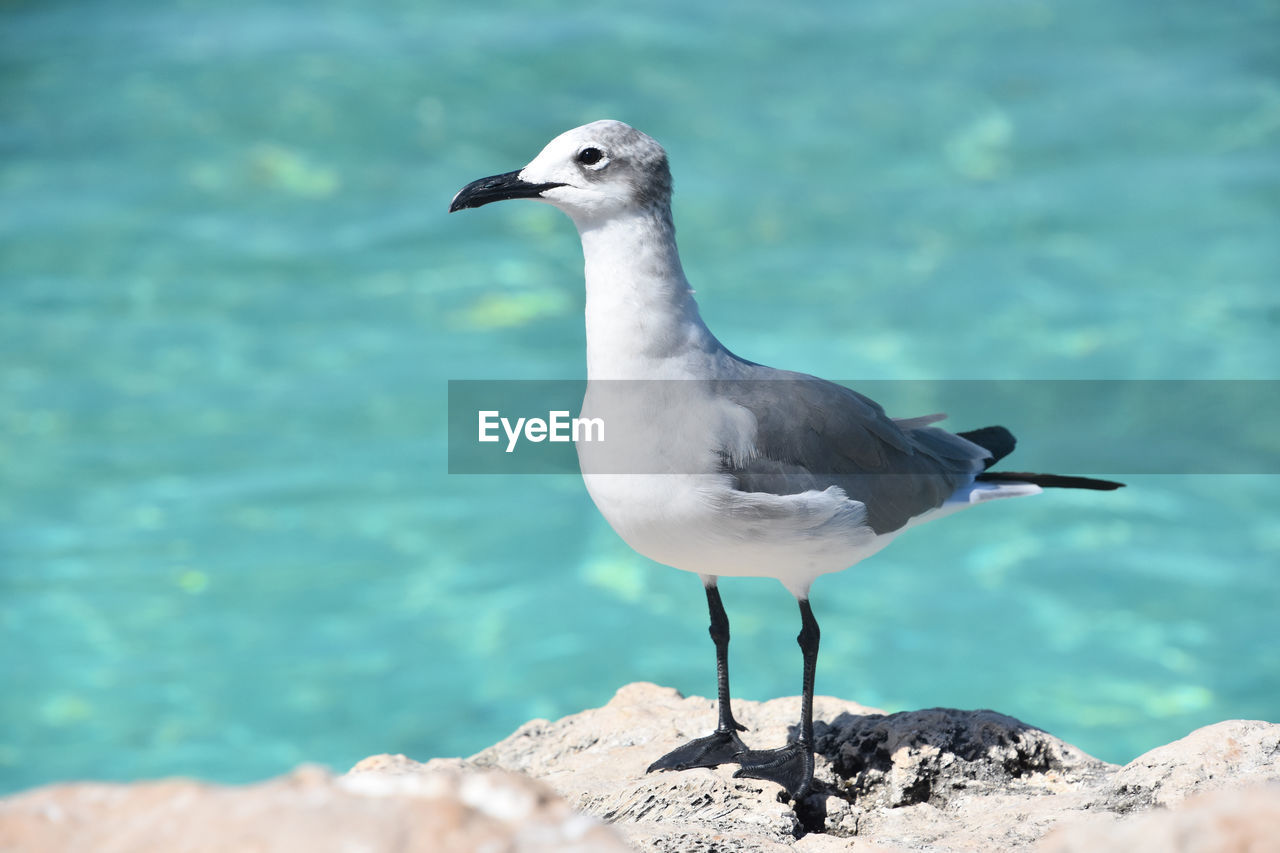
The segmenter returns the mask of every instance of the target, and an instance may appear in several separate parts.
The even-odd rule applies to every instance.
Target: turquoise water
[[[584,368],[580,252],[570,224],[548,207],[514,203],[447,217],[450,196],[469,179],[521,166],[556,132],[598,117],[623,118],[662,140],[672,156],[684,260],[709,324],[732,349],[753,360],[850,379],[1280,379],[1280,68],[1276,3],[986,2],[735,4],[328,2],[124,2],[109,4],[8,2],[0,13],[0,684],[0,789],[66,778],[136,778],[179,773],[225,780],[259,779],[308,759],[343,768],[367,754],[468,755],[534,716],[553,717],[605,702],[619,685],[643,678],[707,696],[715,686],[698,581],[635,556],[606,528],[574,476],[470,477],[445,474],[445,399],[448,379],[581,377]],[[1279,719],[1280,482],[1273,476],[1188,476],[1140,475],[1116,495],[1060,494],[990,507],[913,532],[855,570],[819,581],[813,603],[824,630],[817,690],[888,708],[996,707],[1116,762],[1224,717]],[[759,699],[799,692],[794,603],[772,582],[726,581],[736,694]],[[1018,432],[1016,411],[990,415]]]

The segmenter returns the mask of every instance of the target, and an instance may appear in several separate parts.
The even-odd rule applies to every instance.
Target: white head
[[[619,121],[601,120],[567,131],[554,139],[523,169],[478,180],[464,187],[454,198],[450,207],[451,212],[511,198],[532,198],[551,203],[567,213],[580,227],[632,211],[652,211],[669,216],[671,179],[665,152],[654,139]]]

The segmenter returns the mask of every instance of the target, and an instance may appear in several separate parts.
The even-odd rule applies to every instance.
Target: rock
[[[1235,788],[1250,782],[1280,782],[1280,726],[1265,722],[1236,720],[1206,726],[1175,742],[1149,751],[1128,764],[1109,780],[1111,795],[1104,804],[1114,811],[1125,812],[1152,806],[1174,806],[1189,795],[1229,787]]]
[[[1110,766],[1037,729],[997,712],[936,709],[859,718],[837,717],[817,735],[817,749],[832,762],[832,769],[844,792],[863,806],[875,805],[893,808],[921,803],[944,805],[955,796],[1007,793],[1012,787],[1030,785],[1064,792],[1074,784],[1106,772]]]
[[[1052,831],[1036,849],[1041,853],[1236,853],[1269,853],[1280,850],[1280,786],[1274,784],[1240,789],[1222,789],[1186,798],[1175,810],[1161,809],[1121,818],[1104,813],[1064,825]]]
[[[235,788],[182,780],[125,785],[85,784],[51,786],[0,800],[0,850],[58,851],[366,850],[371,851],[615,851],[629,849],[667,853],[882,851],[1013,851],[1130,853],[1280,850],[1280,725],[1247,721],[1220,722],[1150,752],[1123,767],[1104,763],[1036,728],[996,712],[937,709],[890,714],[827,696],[815,698],[817,765],[815,789],[797,804],[772,783],[733,778],[734,766],[646,774],[648,763],[685,740],[712,729],[716,703],[645,683],[622,687],[609,704],[552,722],[537,719],[470,759],[437,759],[421,764],[401,756],[374,756],[339,778],[312,767],[264,784]],[[753,747],[785,743],[798,714],[798,697],[758,703],[735,700],[735,715],[751,730],[744,736]]]
[[[685,698],[673,690],[642,683],[624,686],[606,706],[551,722],[536,720],[523,726],[505,740],[469,759],[471,766],[500,768],[530,774],[550,785],[574,807],[616,825],[631,842],[644,849],[689,851],[784,850],[804,831],[796,811],[776,798],[777,786],[751,780],[731,780],[732,767],[646,775],[645,770],[654,759],[682,741],[714,728],[715,701],[696,697]],[[748,715],[738,715],[759,742],[783,743],[798,706],[794,700],[783,699],[764,703],[742,703]],[[870,710],[821,698],[815,699],[815,714],[852,708]]]
[[[1276,748],[1280,725],[1238,721],[1211,726],[1143,756],[1123,768],[1100,761],[1045,732],[997,712],[938,709],[891,714],[829,697],[815,698],[816,788],[800,803],[791,803],[775,784],[732,778],[734,767],[645,774],[648,763],[686,739],[709,731],[715,723],[715,702],[643,683],[622,688],[608,705],[552,722],[533,720],[505,740],[452,767],[500,768],[531,775],[549,784],[574,807],[614,824],[636,848],[649,851],[916,850],[959,851],[1030,850],[1054,828],[1076,822],[1085,833],[1098,821],[1114,823],[1129,812],[1174,805],[1195,793],[1280,778]],[[746,740],[754,746],[782,745],[798,715],[798,698],[758,703],[735,700],[735,714],[750,730]]]
[[[573,812],[544,785],[521,775],[499,771],[467,772],[445,769],[423,772],[422,766],[402,758],[385,757],[364,762],[341,779],[320,768],[302,768],[287,776],[256,785],[229,787],[182,779],[132,784],[84,783],[48,786],[0,800],[0,850],[48,853],[220,853],[234,849],[257,853],[414,851],[452,853],[491,850],[518,853],[619,853],[628,849],[613,831],[598,821]]]
[[[656,851],[848,850],[851,839],[873,841],[887,850],[945,845],[939,849],[1006,849],[1032,843],[1051,827],[1064,807],[1086,808],[1093,797],[1090,785],[1116,768],[1015,719],[989,711],[932,710],[886,715],[878,710],[827,697],[815,697],[817,766],[815,791],[798,804],[788,803],[777,785],[732,777],[734,766],[645,775],[647,764],[676,745],[714,727],[714,701],[682,697],[675,691],[647,684],[625,686],[607,706],[553,722],[533,721],[502,742],[470,758],[469,764],[528,773],[550,784],[575,807],[616,825],[637,848]],[[735,701],[735,714],[748,728],[751,745],[782,745],[798,714],[798,698],[759,703]]]

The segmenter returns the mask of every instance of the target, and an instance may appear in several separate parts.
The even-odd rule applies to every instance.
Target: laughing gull
[[[747,361],[728,351],[704,325],[678,256],[670,207],[672,184],[665,151],[655,140],[623,123],[606,119],[557,136],[525,168],[471,182],[453,198],[450,213],[506,199],[529,198],[552,204],[570,216],[579,231],[585,257],[587,381],[582,417],[602,416],[612,432],[605,445],[577,444],[586,489],[609,524],[635,551],[658,562],[701,575],[708,604],[717,667],[718,725],[713,733],[686,743],[652,763],[648,771],[739,764],[735,776],[775,781],[797,800],[810,791],[814,769],[812,699],[820,632],[809,603],[810,586],[818,576],[848,568],[884,547],[906,528],[991,499],[1038,494],[1043,487],[1111,490],[1121,483],[1086,478],[989,470],[1016,444],[1009,431],[996,425],[954,435],[933,425],[942,415],[893,420],[875,402],[841,385]],[[795,739],[777,750],[747,749],[731,709],[727,657],[729,625],[716,583],[721,576],[773,577],[782,582],[798,601],[803,626],[797,639],[804,657],[801,717]]]

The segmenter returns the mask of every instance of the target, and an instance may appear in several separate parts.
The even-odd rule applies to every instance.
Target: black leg
[[[800,599],[799,603],[802,619],[802,629],[797,638],[803,657],[803,684],[801,717],[798,736],[796,740],[777,750],[751,750],[737,756],[741,767],[734,777],[756,778],[775,782],[783,786],[796,801],[803,797],[811,787],[814,769],[814,741],[812,711],[815,671],[820,639],[820,631],[807,599]]]
[[[706,593],[710,615],[709,633],[716,649],[718,701],[718,724],[717,731],[745,731],[746,727],[738,723],[732,715],[728,671],[728,647],[730,636],[728,619],[722,604],[717,585],[706,586]]]
[[[820,643],[820,630],[807,599],[799,601],[802,618],[802,629],[796,640],[802,649],[803,662],[802,711],[800,740],[812,746],[813,741],[813,729],[812,710],[817,657]]]
[[[711,623],[709,632],[716,649],[718,701],[718,727],[712,734],[689,742],[666,754],[648,767],[647,772],[663,769],[680,770],[695,767],[711,767],[734,761],[736,756],[747,749],[736,733],[746,729],[734,719],[731,710],[728,671],[729,624],[716,584],[705,585]]]

